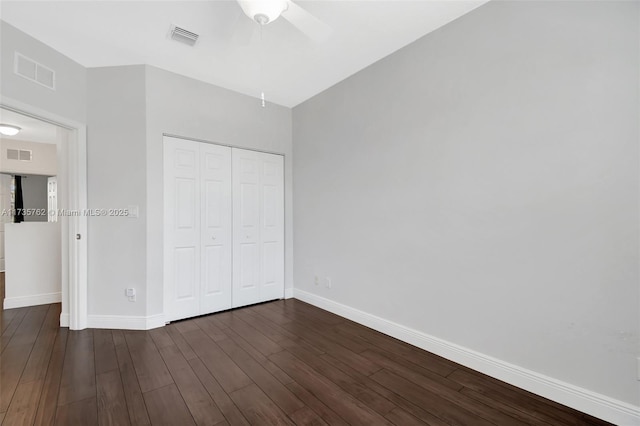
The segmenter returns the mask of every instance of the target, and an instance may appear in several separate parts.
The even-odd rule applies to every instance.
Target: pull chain
[[[263,60],[264,54],[263,29],[264,25],[260,23],[260,57],[259,55],[260,61],[260,85],[264,88],[264,69],[263,65],[264,59]],[[261,90],[261,104],[262,108],[266,108],[266,103],[264,90]]]

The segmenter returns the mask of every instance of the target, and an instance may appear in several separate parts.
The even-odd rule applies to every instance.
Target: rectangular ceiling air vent
[[[174,25],[171,30],[171,38],[174,40],[191,46],[195,45],[200,35]]]
[[[32,151],[30,150],[23,150],[13,149],[9,148],[8,150],[7,148],[7,159],[10,160],[28,161],[32,161]]]
[[[55,72],[51,69],[17,52],[15,53],[14,68],[14,72],[18,75],[55,91]]]

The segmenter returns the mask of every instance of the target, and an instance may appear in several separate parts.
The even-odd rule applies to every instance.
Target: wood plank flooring
[[[603,425],[607,423],[498,381],[307,304],[292,299],[263,304],[179,322],[151,331],[92,330],[74,331],[58,327],[60,304],[2,311],[2,352],[0,358],[0,423],[7,425],[325,425]]]

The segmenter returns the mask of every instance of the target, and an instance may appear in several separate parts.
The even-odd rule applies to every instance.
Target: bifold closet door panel
[[[256,152],[232,149],[233,169],[233,221],[234,225],[233,234],[233,308],[259,302],[260,301],[259,278],[260,237],[259,233],[260,211],[259,179],[261,166],[260,153]]]
[[[283,160],[282,156],[232,148],[233,168],[233,274],[233,307],[237,307],[283,297],[284,289],[284,199]]]
[[[282,155],[262,154],[261,185],[260,198],[261,212],[260,230],[261,242],[260,267],[261,271],[260,278],[260,295],[261,301],[273,300],[284,297],[284,159]]]
[[[214,312],[231,308],[232,294],[232,227],[231,148],[168,137],[164,137],[165,252],[164,259],[165,300],[165,313],[167,321],[171,321]]]
[[[232,197],[231,148],[203,143],[200,150],[201,192],[201,304],[200,315],[232,308]]]
[[[165,206],[164,245],[165,314],[167,322],[284,297],[284,161],[282,156],[191,141],[167,136],[164,140],[164,202]]]
[[[200,315],[200,281],[201,277],[200,218],[201,214],[200,197],[201,190],[200,177],[200,144],[175,138],[164,137],[164,240],[165,317],[168,321]]]

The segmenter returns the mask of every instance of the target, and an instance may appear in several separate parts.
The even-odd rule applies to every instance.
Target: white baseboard
[[[640,406],[635,406],[567,383],[478,352],[359,310],[299,289],[293,289],[295,298],[336,314],[408,343],[513,385],[575,409],[621,426],[640,426]]]
[[[286,288],[285,290],[284,297],[285,299],[289,299],[294,297],[294,289],[292,288]]]
[[[11,297],[5,297],[3,304],[4,309],[8,309],[32,306],[55,303],[61,303],[61,295],[60,291],[55,293],[51,293],[34,295],[29,296]]]
[[[68,313],[61,313],[60,316],[60,327],[69,327],[69,321],[70,321]]]
[[[164,314],[155,314],[157,315],[153,315],[146,317],[147,321],[147,329],[152,329],[162,327],[164,327],[166,323],[164,316]]]
[[[147,330],[160,327],[165,326],[164,315],[158,314],[159,315],[146,316],[128,316],[106,315],[88,315],[88,328],[105,329]]]

